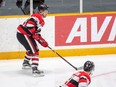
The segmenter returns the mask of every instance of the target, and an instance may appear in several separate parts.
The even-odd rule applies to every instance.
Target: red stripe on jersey
[[[34,60],[39,61],[39,59],[37,58],[32,58],[32,62]]]
[[[69,82],[70,83],[65,84],[69,87],[77,87],[75,85]]]
[[[36,28],[31,28],[29,31],[33,34],[37,33],[36,32]]]
[[[31,35],[29,34],[23,30],[23,28],[19,25],[17,29],[23,34],[29,36]]]
[[[91,81],[91,78],[90,78],[89,74],[86,73],[86,72],[83,71],[80,71],[80,72],[73,74],[78,77],[81,78],[81,77],[85,77],[87,82],[88,81],[88,84],[90,84]],[[86,81],[82,79],[82,81]],[[81,79],[80,79],[81,80]]]
[[[31,17],[35,17],[39,20],[39,24],[43,27],[45,23],[43,19],[41,14],[35,13],[34,15],[33,13]]]
[[[82,78],[82,79],[79,80],[79,84],[80,83],[82,82],[87,83],[87,79]]]
[[[32,21],[28,21],[25,26],[29,27],[26,25],[28,24],[32,24],[30,25],[36,26],[34,22]]]

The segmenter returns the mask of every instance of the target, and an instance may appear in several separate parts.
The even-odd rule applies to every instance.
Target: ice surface
[[[65,61],[58,57],[54,57],[56,58],[40,58],[39,63],[39,69],[44,71],[45,72],[45,76],[43,77],[33,77],[31,69],[26,70],[22,70],[22,64],[23,60],[22,59],[14,60],[1,60],[0,63],[0,87],[58,87],[58,86],[63,84],[74,72],[78,72],[68,64]],[[116,87],[116,55],[101,55],[99,56],[87,56],[65,57],[64,58],[70,62],[72,64],[77,67],[79,66],[79,67],[83,65],[85,61],[89,60],[94,61],[95,65],[95,70],[93,73],[92,77],[92,81],[89,87]]]

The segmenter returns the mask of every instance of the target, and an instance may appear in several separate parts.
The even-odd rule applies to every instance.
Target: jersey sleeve
[[[88,75],[86,72],[82,71],[75,73],[63,84],[64,85],[60,87],[87,87],[90,83],[91,80],[90,79],[89,73]]]
[[[26,35],[30,35],[31,36],[36,33],[40,34],[41,28],[43,27],[44,23],[44,21],[41,15],[37,13],[36,14],[32,14],[32,16],[23,23],[24,24],[18,27],[18,31]]]
[[[73,75],[72,74],[71,78],[68,79],[65,83],[66,86],[69,87],[78,87],[78,82],[79,78],[77,76]]]
[[[39,14],[34,14],[30,17],[33,18],[35,20],[37,25],[35,25],[39,28],[43,27],[45,23],[41,15]]]
[[[33,18],[32,17],[28,19],[23,23],[23,27],[24,26],[28,28],[38,27],[37,26],[37,21]]]

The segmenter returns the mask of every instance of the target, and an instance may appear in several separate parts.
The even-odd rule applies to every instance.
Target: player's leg
[[[30,68],[31,68],[30,59],[31,59],[27,52],[26,53],[26,54],[24,58],[23,65],[22,63],[23,67],[22,66],[23,69]]]
[[[28,50],[30,50],[31,49],[29,45],[27,40],[23,34],[19,33],[17,33],[17,38],[20,43],[24,46],[27,52],[26,53],[25,58],[24,56],[23,67],[21,68],[31,68],[30,60],[31,58],[29,54],[28,55]]]
[[[43,71],[41,71],[38,69],[39,61],[39,50],[37,45],[34,39],[30,37],[29,39],[28,37],[28,42],[30,46],[31,50],[30,48],[30,52],[28,48],[28,54],[30,54],[31,62],[32,62],[31,66],[32,68],[32,72],[34,76],[44,76]]]
[[[27,52],[26,51],[26,55],[24,59],[23,66],[26,65],[30,64],[29,63],[29,60],[33,60],[31,62],[33,63],[31,65],[32,69],[32,73],[35,74],[39,74],[41,77],[41,73],[43,73],[43,72],[38,70],[38,67],[39,63],[38,65],[39,59],[38,55],[39,53],[38,52],[39,50],[35,41],[32,37],[28,37],[21,34],[18,34],[17,37],[19,41],[25,48]]]

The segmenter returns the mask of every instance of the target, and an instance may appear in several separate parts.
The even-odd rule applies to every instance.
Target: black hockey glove
[[[22,1],[17,1],[16,4],[18,8],[21,8],[22,4]]]

